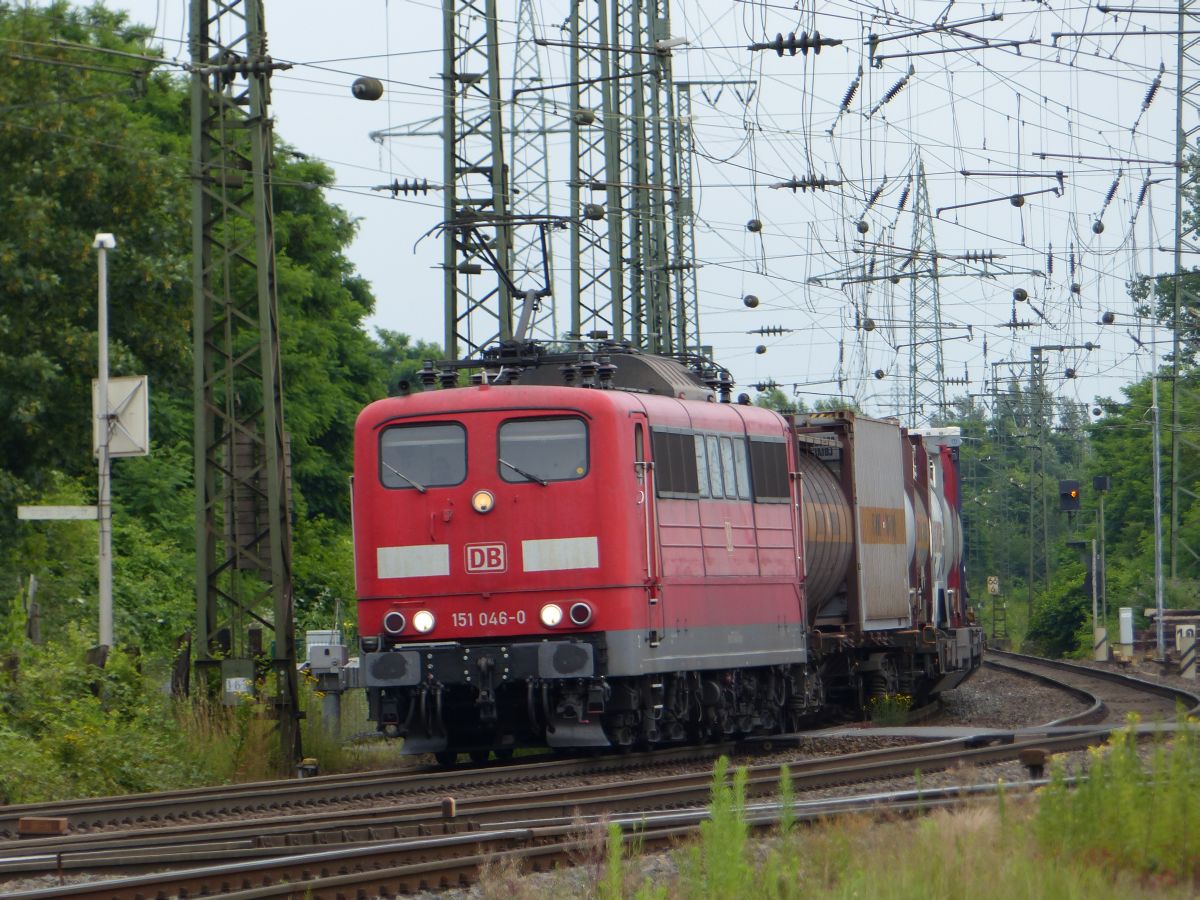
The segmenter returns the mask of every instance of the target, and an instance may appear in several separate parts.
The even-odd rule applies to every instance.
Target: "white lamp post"
[[[98,409],[99,429],[98,454],[99,476],[98,511],[99,533],[99,645],[107,648],[113,645],[112,557],[111,468],[109,448],[111,431],[108,401],[108,333],[107,310],[107,251],[116,247],[115,237],[109,233],[97,233],[92,246],[98,251]]]

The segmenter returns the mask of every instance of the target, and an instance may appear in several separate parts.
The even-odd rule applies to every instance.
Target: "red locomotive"
[[[386,735],[404,737],[405,753],[433,752],[444,762],[464,750],[477,759],[532,743],[561,747],[643,746],[794,729],[830,708],[860,709],[870,696],[902,691],[920,699],[957,685],[980,665],[983,633],[969,619],[964,592],[955,435],[950,431],[909,434],[897,424],[840,412],[789,417],[729,399],[729,381],[701,376],[675,361],[612,349],[604,354],[563,354],[526,367],[491,366],[473,387],[451,387],[377,401],[357,419],[353,497],[362,682],[368,691],[371,716]],[[426,386],[457,381],[453,368],[437,373],[427,363]]]

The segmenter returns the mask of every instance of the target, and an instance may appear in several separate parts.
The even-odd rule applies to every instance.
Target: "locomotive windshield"
[[[507,421],[500,426],[498,438],[498,467],[501,478],[509,482],[541,482],[583,479],[588,470],[587,427],[582,420],[574,418],[556,418],[552,419],[524,419]]]
[[[380,442],[380,477],[384,487],[400,489],[415,489],[423,493],[427,487],[460,484],[466,477],[466,431],[459,424],[426,424],[396,426],[384,429]]]

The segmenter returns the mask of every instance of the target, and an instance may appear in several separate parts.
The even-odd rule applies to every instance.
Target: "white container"
[[[1134,632],[1133,619],[1134,609],[1129,607],[1120,607],[1119,612],[1119,637],[1120,651],[1124,657],[1131,657],[1133,653]]]

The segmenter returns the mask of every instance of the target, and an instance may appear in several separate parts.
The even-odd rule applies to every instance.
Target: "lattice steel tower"
[[[1183,256],[1200,252],[1197,230],[1199,223],[1196,215],[1185,216],[1184,207],[1194,197],[1197,184],[1197,169],[1189,163],[1189,156],[1197,152],[1197,138],[1200,134],[1200,84],[1195,74],[1200,68],[1200,0],[1179,0],[1177,21],[1176,120],[1175,188],[1172,324],[1171,505],[1170,512],[1170,575],[1173,579],[1180,574],[1181,550],[1193,573],[1200,559],[1200,549],[1189,546],[1180,536],[1181,493],[1194,502],[1199,498],[1193,489],[1200,475],[1200,444],[1181,421],[1181,408],[1195,409],[1197,401],[1194,376],[1189,376],[1190,367],[1182,358],[1186,310],[1200,305],[1194,286],[1196,276],[1184,267]]]
[[[271,195],[272,129],[268,109],[270,72],[278,66],[268,57],[262,0],[192,0],[190,7],[192,152],[196,536],[196,626],[194,654],[199,672],[255,679],[255,659],[269,653],[275,684],[273,690],[284,760],[288,763],[300,753],[291,570],[291,544]]]
[[[543,91],[540,48],[534,39],[539,33],[538,8],[536,0],[519,0],[513,74],[513,102],[509,129],[511,169],[511,212],[517,217],[546,217],[551,212],[547,110],[549,99]],[[545,272],[550,272],[553,285],[553,259],[543,261],[541,234],[537,228],[518,224],[512,228],[512,281],[521,289],[541,288]],[[556,309],[556,297],[552,295],[543,300],[539,310],[531,319],[528,337],[542,341],[554,341],[560,338]],[[546,249],[549,254],[552,244],[547,241]]]
[[[496,0],[443,0],[443,114],[444,142],[443,175],[444,188],[443,257],[445,300],[445,351],[448,357],[476,356],[484,347],[512,336],[512,297],[501,279],[493,270],[488,255],[493,255],[505,272],[512,272],[512,244],[504,147]],[[480,247],[470,232],[452,226],[482,220],[486,246]]]
[[[691,176],[689,133],[676,115],[670,49],[662,44],[671,37],[667,0],[578,0],[571,19],[572,69],[572,216],[578,220],[572,225],[572,332],[583,337],[598,329],[650,352],[681,354],[696,348],[700,341],[693,289],[681,280],[691,266],[691,208],[686,183]]]
[[[911,251],[912,269],[909,314],[910,323],[908,368],[909,398],[908,422],[913,426],[924,425],[944,413],[946,406],[938,262],[932,215],[923,163],[918,156],[913,211],[913,233]]]

